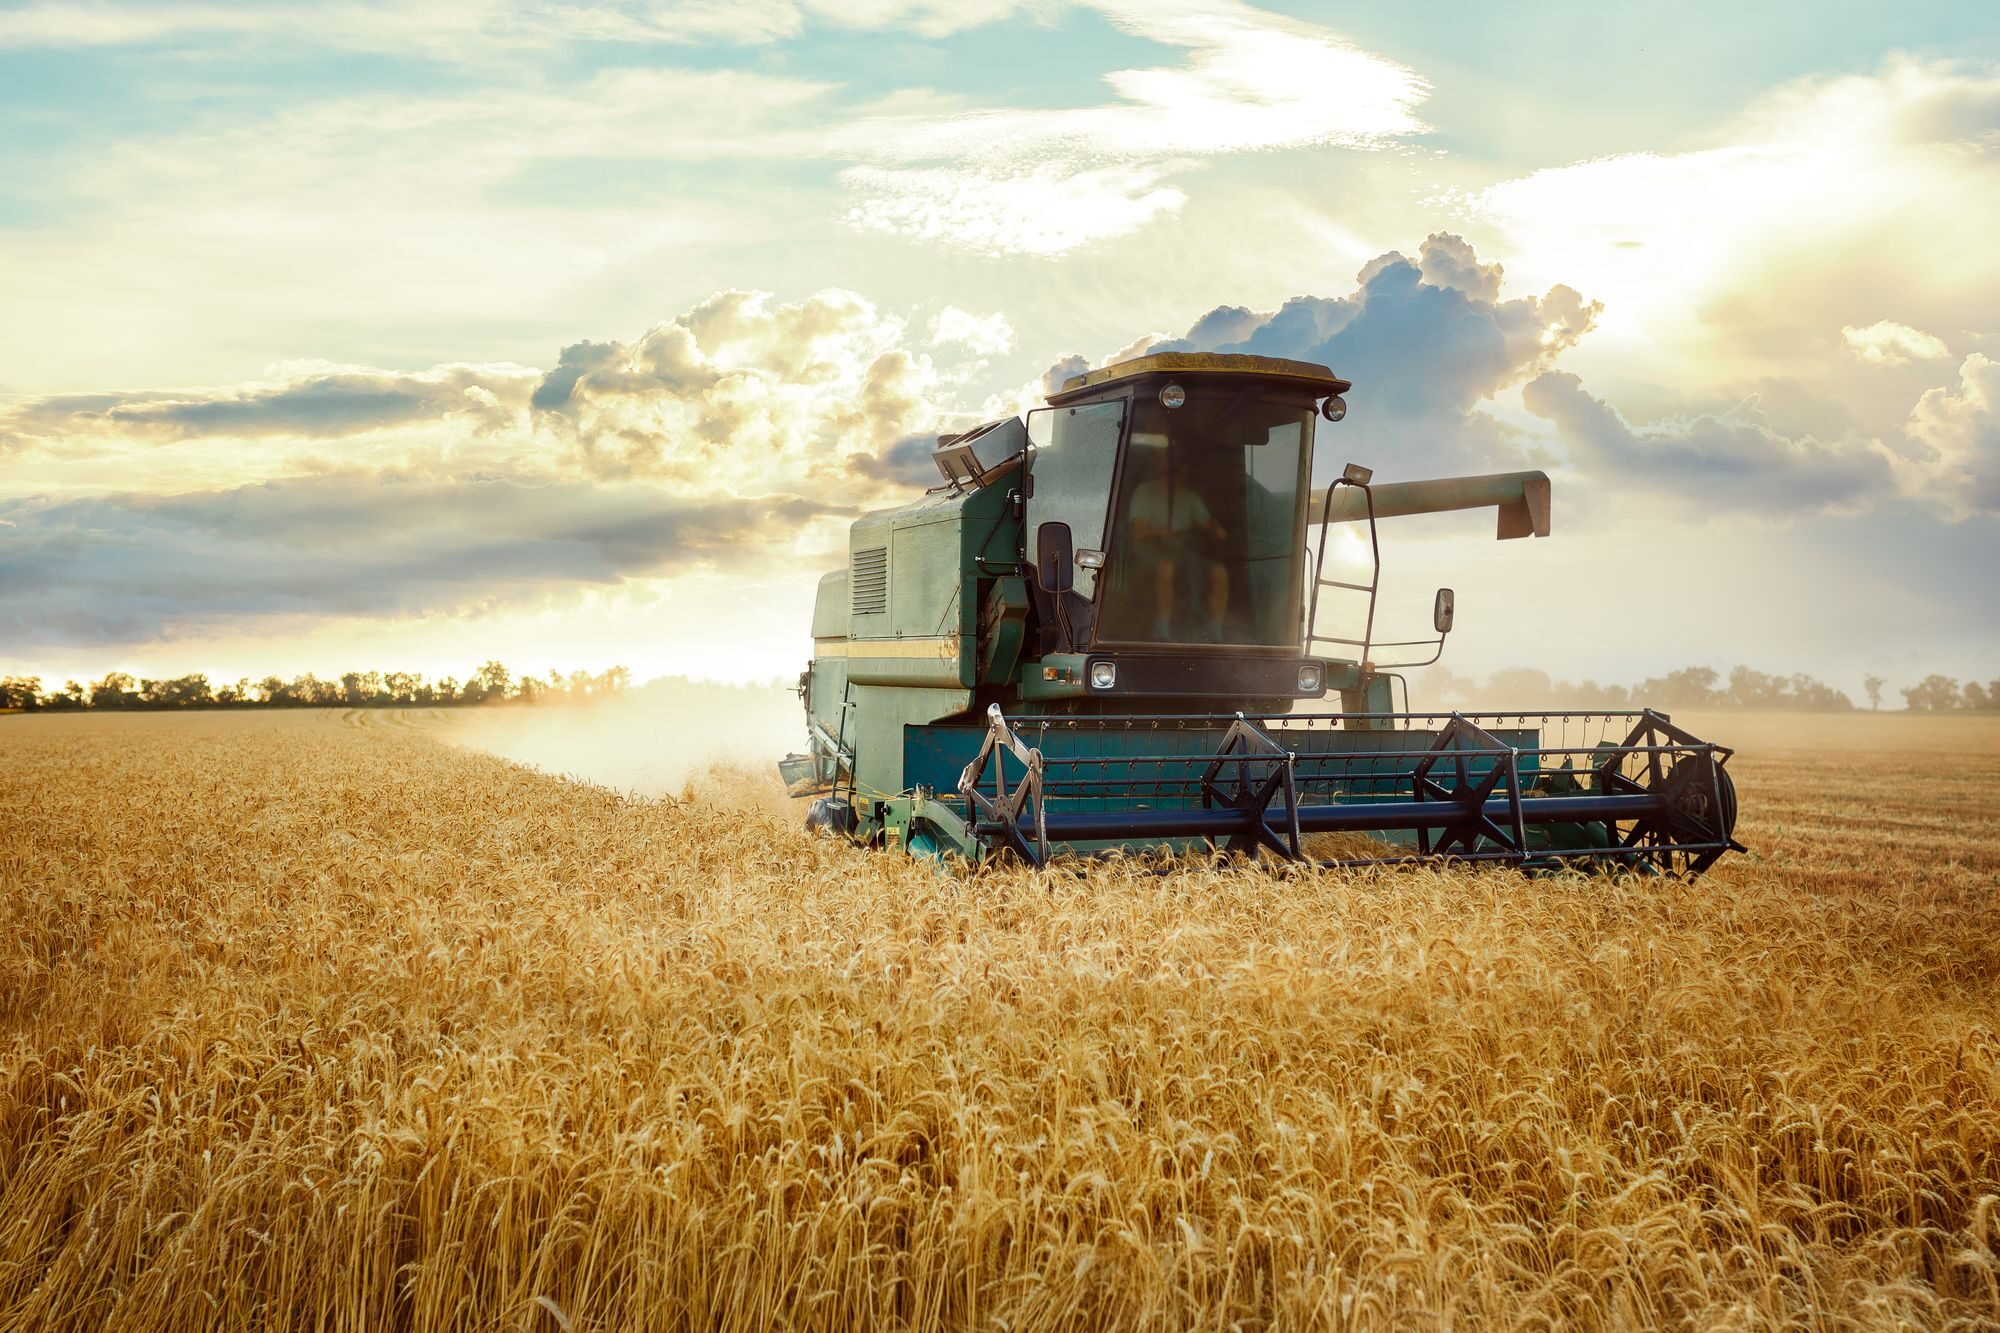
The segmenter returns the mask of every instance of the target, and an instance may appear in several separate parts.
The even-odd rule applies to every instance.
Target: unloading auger
[[[920,855],[980,859],[1005,851],[1039,864],[1058,854],[1210,847],[1341,865],[1443,859],[1543,866],[1580,860],[1692,876],[1732,849],[1736,802],[1726,748],[1697,739],[1657,712],[1410,713],[1401,668],[1436,662],[1454,622],[1453,592],[1437,592],[1431,639],[1376,640],[1380,520],[1412,514],[1495,507],[1500,539],[1548,535],[1551,486],[1540,471],[1374,485],[1369,470],[1351,465],[1321,491],[1311,486],[1314,425],[1341,421],[1350,384],[1319,364],[1241,355],[1162,352],[1072,377],[1044,408],[939,440],[934,456],[944,481],[920,500],[852,523],[847,567],[821,577],[813,618],[814,657],[800,681],[811,748],[779,764],[794,794],[813,795],[808,826]],[[1365,524],[1366,575],[1329,576],[1330,539],[1340,524]],[[1322,631],[1334,620],[1363,626],[1359,640]],[[1378,650],[1410,653],[1411,661],[1377,661]],[[1339,711],[1313,709],[1334,694]]]

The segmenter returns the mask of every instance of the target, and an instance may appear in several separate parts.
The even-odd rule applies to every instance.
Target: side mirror
[[[1038,529],[1036,558],[1038,584],[1045,592],[1058,593],[1070,591],[1074,580],[1072,534],[1068,523],[1043,522]]]
[[[1436,593],[1434,603],[1433,622],[1435,631],[1441,636],[1448,634],[1453,627],[1455,610],[1455,601],[1453,589],[1441,588]]]

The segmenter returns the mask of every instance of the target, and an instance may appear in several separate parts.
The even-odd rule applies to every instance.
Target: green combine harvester
[[[1387,643],[1374,639],[1381,519],[1494,507],[1501,539],[1548,535],[1551,486],[1540,471],[1373,485],[1369,470],[1351,465],[1321,492],[1311,484],[1315,424],[1342,420],[1349,383],[1318,364],[1244,355],[1164,353],[1073,376],[1043,409],[940,439],[934,457],[943,481],[921,499],[853,522],[846,567],[821,577],[813,618],[814,658],[801,679],[811,749],[779,764],[793,794],[812,796],[808,826],[917,855],[978,861],[1006,852],[1040,865],[1055,855],[1207,849],[1345,865],[1439,859],[1544,866],[1583,860],[1661,873],[1699,874],[1737,845],[1729,750],[1697,739],[1657,712],[1411,713],[1399,668],[1436,662],[1454,622],[1452,591],[1436,594],[1433,639]],[[1329,571],[1329,538],[1341,524],[1366,525],[1363,569]],[[1323,632],[1332,622],[1360,627],[1360,639]]]

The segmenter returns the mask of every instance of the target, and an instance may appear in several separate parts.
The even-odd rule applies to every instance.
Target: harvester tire
[[[846,799],[837,797],[821,797],[812,801],[808,807],[804,823],[809,832],[850,837],[856,826],[856,819],[851,805]]]

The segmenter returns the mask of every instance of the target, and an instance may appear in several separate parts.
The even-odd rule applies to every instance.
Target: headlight
[[[1331,423],[1338,423],[1344,418],[1347,407],[1343,397],[1335,394],[1325,399],[1321,406],[1321,413],[1326,420]]]
[[[1104,661],[1092,663],[1089,673],[1089,683],[1094,689],[1107,690],[1114,687],[1116,679],[1116,668],[1115,663]]]
[[[1315,662],[1300,665],[1297,675],[1297,686],[1300,693],[1317,694],[1322,688],[1322,667]]]
[[[1186,393],[1183,387],[1176,383],[1169,383],[1162,388],[1159,395],[1159,399],[1162,405],[1170,409],[1177,409],[1184,405],[1186,398]]]

